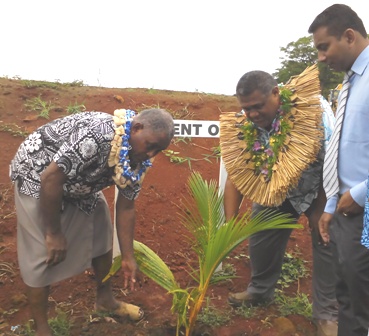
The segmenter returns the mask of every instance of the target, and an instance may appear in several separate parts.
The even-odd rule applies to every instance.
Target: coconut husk
[[[279,152],[278,158],[273,168],[272,176],[269,180],[262,174],[258,173],[251,159],[251,153],[246,150],[247,146],[240,127],[245,121],[247,116],[238,112],[223,112],[220,117],[220,143],[222,158],[229,177],[240,192],[247,198],[263,206],[272,207],[282,204],[286,198],[288,191],[296,187],[303,171],[316,159],[322,143],[323,134],[322,121],[322,109],[320,103],[319,71],[316,65],[307,68],[301,75],[292,77],[285,86],[294,93],[291,98],[293,106],[290,112],[294,117],[292,128]]]

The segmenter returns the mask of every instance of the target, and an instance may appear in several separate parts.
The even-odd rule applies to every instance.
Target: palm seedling
[[[173,295],[172,312],[177,314],[177,336],[181,327],[184,327],[186,336],[191,336],[209,286],[232,277],[231,275],[213,276],[217,268],[227,255],[231,252],[251,235],[262,230],[273,229],[298,228],[302,225],[295,224],[293,219],[286,215],[279,214],[266,210],[253,217],[249,211],[242,216],[225,222],[223,207],[223,194],[218,192],[217,182],[213,179],[209,183],[203,180],[199,173],[193,173],[189,179],[188,185],[191,198],[185,200],[184,209],[180,214],[181,222],[189,232],[189,240],[198,259],[198,269],[192,268],[189,273],[196,285],[182,289],[175,279],[173,274],[169,268],[156,253],[143,244],[138,242],[134,244],[136,260],[142,272]],[[119,255],[114,261],[113,265],[106,279],[116,273],[122,263]]]

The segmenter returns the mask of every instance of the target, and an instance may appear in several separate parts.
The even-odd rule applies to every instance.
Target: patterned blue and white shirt
[[[115,134],[115,126],[112,115],[101,112],[83,112],[52,121],[42,126],[28,136],[20,146],[10,166],[10,177],[13,182],[18,180],[19,191],[24,194],[36,198],[40,198],[41,181],[40,176],[52,161],[56,162],[59,167],[67,176],[67,180],[63,186],[64,191],[63,202],[68,202],[77,206],[83,211],[90,214],[94,209],[103,189],[115,184],[113,179],[114,167],[108,167],[108,159],[111,148],[111,142]],[[140,187],[128,187],[118,190],[122,195],[132,201],[139,195]]]
[[[364,209],[363,224],[363,229],[361,241],[361,244],[367,248],[369,248],[369,187],[368,185],[366,196]],[[368,178],[369,180],[369,175]]]

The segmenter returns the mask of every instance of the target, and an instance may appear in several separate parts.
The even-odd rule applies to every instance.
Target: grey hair
[[[174,123],[172,115],[170,113],[163,109],[151,108],[153,109],[147,109],[142,111],[138,113],[134,120],[141,123],[150,128],[153,132],[158,133],[166,134],[169,140],[173,138],[174,134]]]

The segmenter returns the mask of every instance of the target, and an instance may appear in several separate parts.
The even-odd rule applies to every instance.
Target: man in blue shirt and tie
[[[327,8],[315,18],[309,29],[309,33],[313,34],[314,43],[318,51],[318,60],[325,63],[334,70],[346,72],[347,84],[343,83],[343,87],[337,108],[336,123],[327,151],[324,164],[323,177],[324,186],[327,197],[327,202],[324,212],[319,221],[320,232],[324,242],[332,244],[337,278],[336,294],[339,305],[338,330],[338,336],[366,336],[368,332],[369,320],[369,250],[361,244],[361,236],[363,228],[363,210],[365,201],[369,162],[369,40],[363,22],[350,7],[340,4],[336,4]]]

